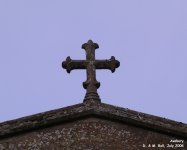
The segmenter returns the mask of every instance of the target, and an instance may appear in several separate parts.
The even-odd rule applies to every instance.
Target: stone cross
[[[69,73],[72,71],[70,70],[79,69],[86,69],[87,73],[87,79],[84,83],[83,81],[83,86],[87,91],[84,100],[84,102],[89,100],[98,101],[100,102],[101,101],[97,92],[97,90],[100,86],[100,81],[99,83],[96,79],[96,69],[108,69],[112,71],[110,72],[114,72],[116,68],[117,68],[120,66],[120,62],[118,60],[117,61],[113,55],[110,59],[102,60],[96,60],[95,57],[95,49],[99,48],[99,46],[97,43],[93,43],[92,40],[89,40],[88,42],[82,45],[82,48],[85,49],[86,53],[86,60],[72,60],[69,55],[63,63],[62,61],[62,67]]]

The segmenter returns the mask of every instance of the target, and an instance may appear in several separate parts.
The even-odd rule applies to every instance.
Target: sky
[[[69,0],[34,0],[30,1],[20,0],[1,0],[0,3],[0,122],[10,120],[80,103],[82,103],[86,92],[82,86],[82,82],[86,80],[86,70],[74,70],[69,74],[61,67],[61,63],[69,56],[73,59],[85,59],[85,51],[81,49],[81,45],[90,39],[99,44],[99,49],[96,50],[96,59],[108,59],[113,56],[120,61],[120,66],[114,74],[107,70],[97,70],[97,80],[102,84],[98,91],[102,102],[113,105],[131,109],[137,111],[166,118],[185,123],[187,123],[187,41],[187,0],[136,0],[81,0],[77,1]]]

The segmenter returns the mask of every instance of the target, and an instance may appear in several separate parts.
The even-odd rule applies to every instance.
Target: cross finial
[[[95,50],[100,47],[99,46],[97,43],[93,43],[92,40],[87,41],[89,42],[83,44],[82,47],[86,52],[86,60],[72,60],[69,55],[66,59],[66,61],[63,61],[62,66],[63,68],[67,70],[68,74],[69,72],[70,74],[71,70],[78,69],[86,69],[87,73],[87,79],[84,83],[83,81],[83,86],[87,91],[84,100],[84,102],[90,100],[99,101],[99,102],[101,101],[97,92],[97,90],[100,86],[100,84],[96,79],[96,69],[108,69],[112,71],[110,72],[114,72],[116,68],[117,68],[120,66],[120,62],[118,60],[117,61],[113,55],[111,58],[112,59],[104,60],[96,60],[95,57]]]

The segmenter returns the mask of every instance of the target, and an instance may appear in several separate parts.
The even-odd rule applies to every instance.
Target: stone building
[[[84,88],[87,90],[86,95],[82,103],[67,107],[33,115],[10,121],[0,123],[0,150],[147,150],[151,149],[160,150],[169,149],[186,150],[187,148],[187,124],[182,123],[159,117],[111,105],[102,103],[97,92],[97,88],[99,88],[99,83],[96,79],[95,73],[95,69],[110,69],[113,73],[118,66],[119,68],[119,62],[113,56],[108,60],[95,60],[95,50],[99,46],[91,41],[89,41],[82,46],[86,50],[87,58],[86,60],[72,60],[69,56],[63,63],[63,67],[69,72],[74,69],[87,69],[87,81],[83,83]]]

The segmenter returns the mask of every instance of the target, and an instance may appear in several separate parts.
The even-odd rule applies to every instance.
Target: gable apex
[[[187,124],[182,123],[160,117],[139,112],[128,109],[115,106],[95,101],[86,102],[58,109],[37,114],[13,120],[0,123],[0,139],[11,136],[24,133],[26,132],[44,128],[69,122],[77,121],[82,118],[93,117],[100,118],[105,120],[109,120],[115,122],[119,122],[146,129],[147,130],[152,130],[154,131],[187,139]]]

